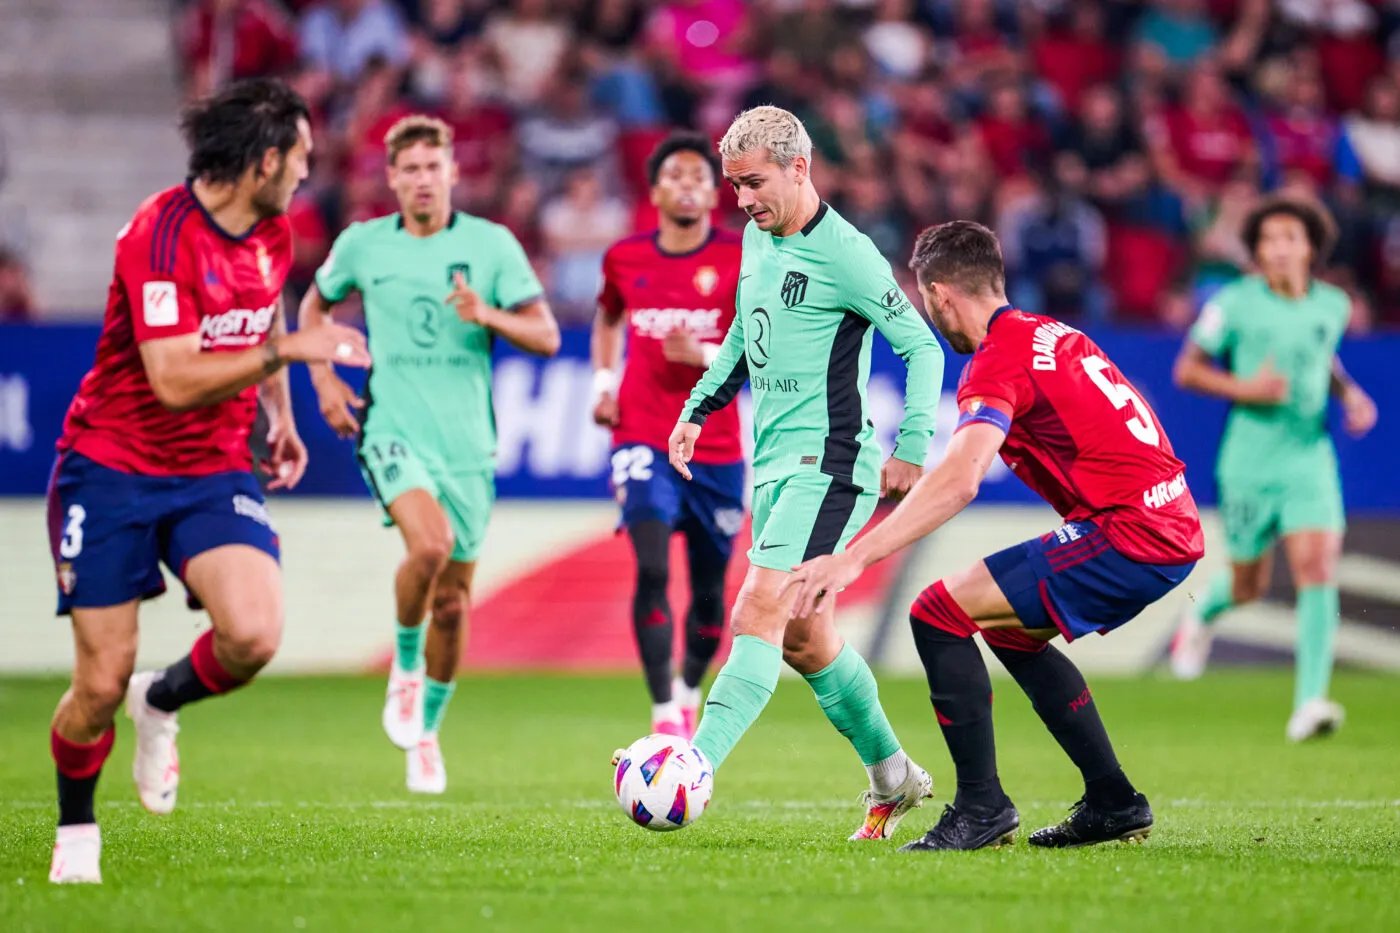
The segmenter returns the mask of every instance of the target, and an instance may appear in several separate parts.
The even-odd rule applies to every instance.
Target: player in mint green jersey
[[[1229,608],[1261,598],[1269,584],[1274,543],[1280,539],[1298,593],[1294,711],[1285,733],[1293,742],[1333,732],[1342,724],[1344,711],[1327,697],[1340,604],[1335,576],[1345,523],[1336,452],[1325,427],[1329,394],[1340,399],[1348,432],[1360,437],[1376,423],[1376,405],[1345,371],[1336,355],[1350,312],[1350,301],[1342,290],[1316,280],[1312,272],[1326,259],[1335,239],[1334,223],[1319,204],[1272,197],[1255,209],[1246,220],[1243,239],[1261,272],[1227,285],[1209,301],[1191,331],[1175,366],[1177,385],[1233,402],[1219,454],[1217,476],[1231,569],[1216,576],[1200,605],[1184,616],[1172,649],[1172,669],[1183,680],[1201,676],[1209,653],[1211,625]]]
[[[398,525],[407,549],[394,581],[397,616],[397,637],[382,722],[392,742],[407,751],[409,790],[441,794],[447,783],[438,738],[466,630],[472,578],[494,498],[495,429],[491,395],[492,345],[497,336],[528,352],[550,357],[559,350],[559,330],[522,248],[505,227],[451,209],[451,191],[456,181],[451,128],[438,119],[414,115],[395,123],[386,136],[388,181],[400,204],[400,213],[349,226],[338,238],[301,306],[301,327],[320,326],[352,289],[361,293],[373,364],[362,400],[327,366],[311,368],[323,416],[343,436],[358,434],[357,455],[366,480],[384,511],[386,525]],[[425,638],[423,616],[431,614]]]
[[[840,552],[869,519],[881,494],[899,499],[918,480],[933,431],[943,372],[943,351],[871,241],[820,200],[810,177],[811,140],[797,117],[776,107],[759,107],[739,115],[719,145],[724,173],[752,221],[744,231],[736,316],[717,357],[690,395],[670,440],[670,461],[689,480],[688,462],[707,416],[731,402],[745,381],[751,384],[755,438],[751,565],[733,610],[734,649],[710,691],[694,744],[717,769],[772,696],[783,660],[804,676],[832,724],[852,742],[869,774],[865,821],[852,839],[888,839],[905,815],[933,793],[930,776],[904,753],[880,705],[876,682],[864,659],[837,634],[830,600],[810,616],[792,618],[793,600],[780,595],[792,569],[806,559]],[[908,366],[905,411],[893,456],[883,463],[865,397],[874,330],[883,334]]]

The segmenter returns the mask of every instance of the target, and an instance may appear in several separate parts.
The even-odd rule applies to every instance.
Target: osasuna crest
[[[259,243],[256,250],[256,261],[261,275],[265,284],[270,286],[272,274],[272,267],[270,258],[264,245]]]
[[[471,280],[470,269],[469,263],[461,262],[452,264],[448,267],[447,276],[448,285],[454,285],[456,276],[460,271],[464,280],[469,284]]]
[[[781,294],[785,307],[792,308],[799,304],[803,301],[808,282],[808,278],[805,274],[794,271],[788,271],[782,285]]]
[[[702,266],[696,270],[693,280],[694,287],[702,296],[709,297],[715,290],[719,280],[718,270],[712,266]]]
[[[58,564],[57,569],[57,578],[59,586],[63,594],[71,596],[75,590],[77,578],[72,566],[71,562],[65,561]]]

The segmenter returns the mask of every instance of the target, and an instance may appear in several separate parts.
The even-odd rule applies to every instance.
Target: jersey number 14
[[[1083,368],[1094,383],[1119,411],[1132,404],[1135,415],[1126,421],[1126,425],[1133,436],[1142,443],[1156,447],[1160,441],[1160,434],[1145,403],[1137,393],[1128,384],[1112,382],[1108,374],[1111,365],[1103,358],[1098,356],[1088,356],[1081,360]]]

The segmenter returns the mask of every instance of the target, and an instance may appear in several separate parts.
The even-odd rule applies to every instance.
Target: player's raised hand
[[[1354,383],[1350,383],[1343,394],[1341,401],[1344,415],[1344,427],[1348,434],[1358,438],[1367,434],[1376,424],[1378,417],[1378,410],[1376,404],[1366,392]]]
[[[1246,404],[1263,405],[1277,405],[1287,400],[1289,393],[1289,384],[1287,378],[1274,367],[1272,357],[1268,357],[1252,376],[1240,381],[1240,392],[1238,401]]]
[[[331,370],[317,370],[313,368],[313,385],[317,394],[319,409],[326,423],[342,438],[351,437],[358,433],[360,427],[359,418],[354,413],[364,409],[365,403],[348,384]]]
[[[792,575],[784,582],[779,598],[795,597],[790,609],[790,618],[807,618],[819,610],[822,600],[855,582],[860,576],[864,568],[852,552],[846,551],[840,554],[816,557],[794,568]]]
[[[892,456],[883,465],[881,476],[881,496],[895,501],[902,500],[924,474],[922,468]]]
[[[688,422],[677,422],[670,437],[668,445],[668,454],[671,465],[688,481],[693,478],[687,464],[693,458],[695,443],[701,432],[701,426]]]
[[[330,363],[367,369],[372,363],[364,334],[354,328],[335,323],[328,323],[302,329],[281,338],[278,347],[279,355],[286,360],[308,363]]]
[[[463,273],[459,271],[454,274],[453,279],[454,289],[446,298],[446,302],[452,305],[461,319],[466,323],[484,324],[482,320],[487,308],[484,301],[468,284]]]
[[[296,429],[294,421],[289,417],[282,417],[273,421],[268,431],[267,440],[270,450],[268,459],[264,467],[273,477],[268,486],[269,490],[294,488],[304,476],[309,459],[307,450]]]
[[[663,355],[670,362],[704,368],[705,364],[703,345],[693,332],[686,328],[678,326],[671,329],[664,338],[662,344]]]

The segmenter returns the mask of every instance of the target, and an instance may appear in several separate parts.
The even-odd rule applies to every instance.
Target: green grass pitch
[[[456,694],[443,734],[451,785],[443,798],[412,798],[403,788],[404,760],[379,731],[382,682],[364,678],[268,679],[235,696],[190,707],[182,715],[182,784],[177,812],[161,819],[140,809],[128,776],[133,734],[124,719],[98,796],[104,839],[104,886],[58,888],[45,881],[55,813],[46,723],[63,684],[55,680],[0,679],[0,931],[526,930],[872,930],[969,931],[1400,930],[1400,681],[1371,676],[1340,676],[1334,690],[1352,717],[1340,736],[1297,748],[1282,739],[1291,682],[1277,672],[1212,674],[1197,684],[1099,679],[1091,682],[1125,767],[1155,805],[1158,827],[1145,845],[1045,853],[1025,846],[968,854],[901,856],[893,845],[845,842],[859,820],[864,775],[847,744],[830,729],[802,682],[784,681],[765,715],[721,770],[710,811],[679,834],[648,833],[627,822],[612,799],[609,754],[645,731],[646,705],[638,679],[499,677],[465,679]],[[1080,791],[1075,773],[1010,681],[996,681],[1001,774],[1028,831],[1059,818]],[[905,822],[898,843],[924,831],[951,795],[952,773],[920,682],[887,679],[882,697],[907,749],[935,775],[938,800]]]

